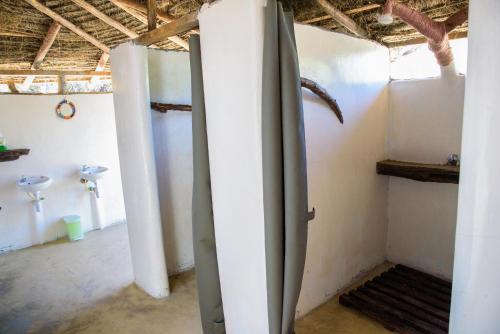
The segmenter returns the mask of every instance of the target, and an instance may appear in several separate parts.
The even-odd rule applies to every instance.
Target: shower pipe
[[[312,92],[325,101],[335,114],[339,120],[342,125],[344,121],[343,115],[338,104],[334,98],[322,87],[314,81],[303,77],[301,77],[301,87],[309,89]],[[192,106],[185,104],[171,104],[165,103],[151,102],[151,108],[159,112],[165,113],[171,110],[184,111],[188,112],[192,111]]]
[[[428,41],[429,48],[434,54],[440,66],[445,67],[453,64],[453,54],[449,42],[448,33],[465,22],[468,18],[468,8],[464,8],[452,15],[446,20],[442,22],[435,21],[426,15],[394,0],[387,0],[383,8],[383,12],[378,18],[379,23],[386,25],[393,23],[393,15],[397,16],[407,23],[414,27],[415,29],[426,37]]]

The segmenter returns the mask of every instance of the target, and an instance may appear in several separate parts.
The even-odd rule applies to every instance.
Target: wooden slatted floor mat
[[[444,334],[448,332],[452,283],[433,276],[402,265],[397,265],[391,269],[354,290],[340,296],[339,300],[340,304],[357,310],[375,319],[389,329],[401,333],[415,334],[428,333]]]

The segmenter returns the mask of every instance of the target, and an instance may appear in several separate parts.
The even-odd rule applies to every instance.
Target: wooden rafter
[[[146,13],[147,13],[147,8],[145,5],[137,3],[131,0],[110,0],[113,4],[120,8],[147,26],[148,24]],[[177,36],[172,36],[167,39],[189,51],[189,44],[181,38]],[[157,18],[162,21],[168,23],[172,22],[172,18],[165,13],[161,11],[157,11]]]
[[[60,30],[61,26],[57,21],[53,21],[49,28],[45,37],[38,51],[32,64],[31,69],[34,70],[38,69],[43,61],[49,50],[53,44]],[[33,82],[35,76],[29,76],[25,78],[25,79],[22,85],[26,87],[30,86]]]
[[[157,17],[157,13],[156,0],[148,0],[146,1],[147,7],[147,11],[148,27],[148,31],[152,31],[152,30],[156,29],[157,25],[156,23]]]
[[[104,44],[72,23],[53,11],[49,8],[44,5],[37,0],[23,0],[31,5],[39,11],[52,18],[52,19],[73,32],[87,41],[103,51],[103,52],[110,53],[110,48]]]
[[[37,76],[57,76],[61,75],[70,76],[111,76],[111,72],[107,71],[98,72],[94,71],[71,71],[49,70],[0,70],[0,76],[30,76],[28,75]]]
[[[360,7],[345,11],[344,14],[349,15],[357,14],[363,12],[379,8],[382,6],[379,4],[370,4],[368,5],[362,6]],[[332,19],[333,18],[329,15],[326,15],[318,17],[302,21],[299,23],[307,24],[314,23],[330,19]]]
[[[364,38],[368,37],[368,33],[353,20],[334,6],[327,0],[315,0],[333,19],[336,22],[345,28],[356,36]]]
[[[194,12],[187,14],[178,19],[146,33],[138,37],[135,41],[138,44],[147,46],[155,43],[160,42],[170,37],[174,36],[178,34],[183,33],[198,26],[197,12]]]
[[[70,0],[74,3],[105,23],[111,26],[131,38],[137,38],[139,34],[129,29],[117,21],[103,13],[95,7],[83,0]]]

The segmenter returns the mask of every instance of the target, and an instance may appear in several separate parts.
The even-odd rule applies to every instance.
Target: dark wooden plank
[[[402,293],[395,289],[390,288],[373,281],[369,281],[371,282],[366,283],[366,286],[392,297],[405,302],[414,306],[426,312],[447,322],[449,322],[449,312],[444,311],[429,304],[421,301],[409,295]]]
[[[451,289],[452,287],[452,282],[448,281],[420,271],[406,266],[405,265],[397,264],[394,268],[400,271],[408,272],[417,275],[426,279],[442,285]]]
[[[373,281],[387,287],[395,290],[401,293],[406,294],[416,299],[433,306],[447,312],[451,311],[450,310],[450,303],[444,302],[442,300],[434,298],[434,297],[426,294],[412,287],[402,283],[385,278],[381,277],[376,277]]]
[[[20,156],[29,154],[30,149],[15,149],[13,150],[9,150],[0,152],[0,162],[13,161],[19,159]]]
[[[382,278],[387,278],[397,282],[403,283],[431,296],[442,301],[446,303],[451,303],[451,296],[440,292],[430,288],[426,286],[420,282],[408,279],[404,277],[398,275],[392,272],[386,272],[381,275]]]
[[[419,308],[414,306],[410,303],[406,303],[402,301],[392,297],[380,292],[366,284],[357,290],[361,292],[386,305],[409,314],[429,324],[437,327],[445,331],[448,331],[448,322],[441,319],[433,315],[426,312]]]
[[[339,299],[339,303],[344,306],[352,308],[357,310],[363,313],[379,322],[383,325],[390,330],[405,334],[421,334],[419,331],[410,326],[409,326],[399,319],[391,314],[387,314],[373,306],[362,301],[352,296],[346,295],[341,295]]]
[[[459,167],[457,166],[430,164],[426,164],[411,162],[406,162],[391,160],[385,160],[383,161],[377,162],[376,169],[378,174],[382,175],[386,175],[406,178],[418,181],[427,182],[451,183],[458,184],[459,182]]]
[[[425,333],[442,334],[447,334],[447,332],[433,325],[421,320],[414,316],[406,312],[402,311],[390,306],[380,302],[380,301],[357,290],[349,293],[350,296],[353,296],[372,306],[377,308],[379,310],[392,315],[396,317],[409,326],[415,328],[415,329]]]
[[[410,280],[416,281],[430,288],[450,296],[451,298],[451,288],[443,286],[439,284],[427,279],[414,274],[413,273],[401,271],[394,268],[393,268],[388,271],[394,274],[403,277]]]

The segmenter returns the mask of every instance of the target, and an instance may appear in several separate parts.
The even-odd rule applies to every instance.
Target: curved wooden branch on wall
[[[319,97],[326,102],[335,114],[339,120],[342,125],[344,122],[343,115],[335,99],[331,97],[331,95],[322,87],[314,81],[303,77],[301,77],[301,86],[308,89]]]
[[[341,123],[344,124],[343,115],[335,99],[322,87],[318,84],[312,80],[301,77],[301,87],[308,89],[315,94],[320,98],[325,101],[335,114]],[[165,113],[170,110],[185,111],[192,111],[192,106],[185,104],[171,104],[165,103],[151,102],[151,108],[159,112]]]

